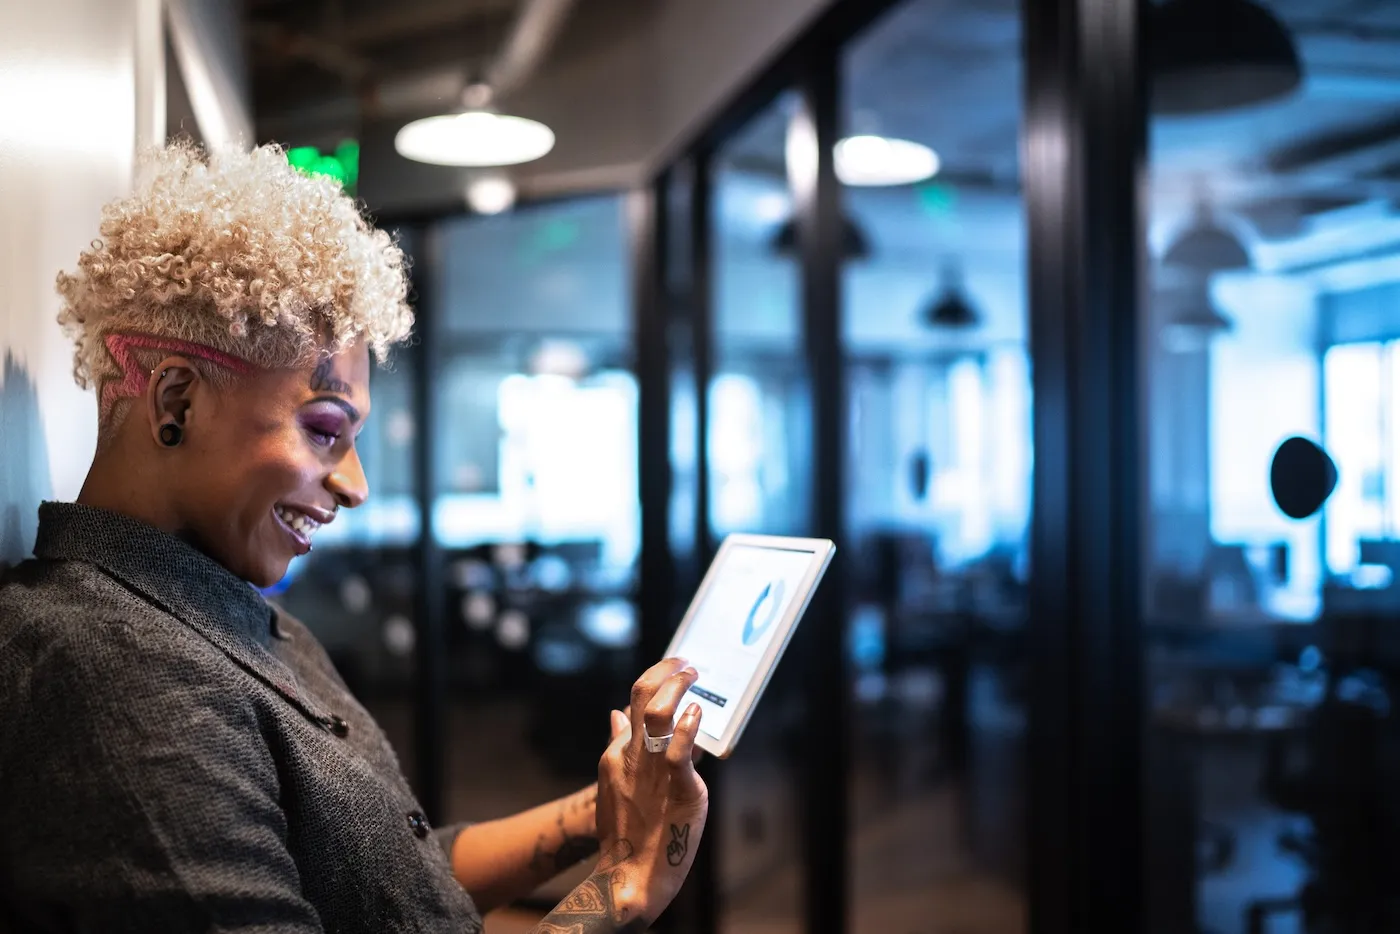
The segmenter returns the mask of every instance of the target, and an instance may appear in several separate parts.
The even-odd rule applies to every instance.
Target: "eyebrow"
[[[358,424],[361,420],[361,413],[350,403],[338,397],[326,395],[321,395],[308,400],[307,405],[318,402],[324,402],[332,404],[341,409],[352,422]]]

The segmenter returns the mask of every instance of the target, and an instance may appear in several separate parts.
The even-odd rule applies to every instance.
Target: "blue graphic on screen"
[[[701,675],[686,700],[694,699],[702,708],[702,730],[712,736],[721,736],[756,671],[814,558],[811,552],[743,545],[726,549],[714,578],[675,653],[689,661]]]
[[[752,646],[760,639],[777,618],[782,605],[785,588],[782,579],[767,583],[763,589],[747,615],[742,635],[742,641],[745,646]]]

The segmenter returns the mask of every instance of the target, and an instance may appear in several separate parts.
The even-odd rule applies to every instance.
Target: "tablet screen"
[[[737,544],[724,552],[714,578],[674,654],[689,661],[700,675],[686,699],[701,704],[703,732],[717,738],[723,735],[744,692],[757,671],[782,616],[797,592],[814,559],[812,552]]]

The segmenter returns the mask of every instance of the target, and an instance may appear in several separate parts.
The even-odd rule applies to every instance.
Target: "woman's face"
[[[369,494],[355,444],[370,409],[369,385],[370,360],[367,349],[359,345],[307,369],[264,371],[242,378],[232,387],[218,392],[207,386],[196,393],[184,415],[184,433],[179,449],[179,533],[242,578],[261,588],[281,581],[292,558],[310,552],[317,529],[334,519],[338,509],[360,506]]]

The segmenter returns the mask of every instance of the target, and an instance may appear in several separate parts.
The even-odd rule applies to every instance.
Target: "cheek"
[[[257,512],[252,518],[256,522],[277,502],[318,483],[323,467],[309,446],[297,438],[262,438],[229,458],[221,465],[211,465],[211,471],[216,471],[222,476],[218,485],[226,503],[239,503],[239,513]]]

